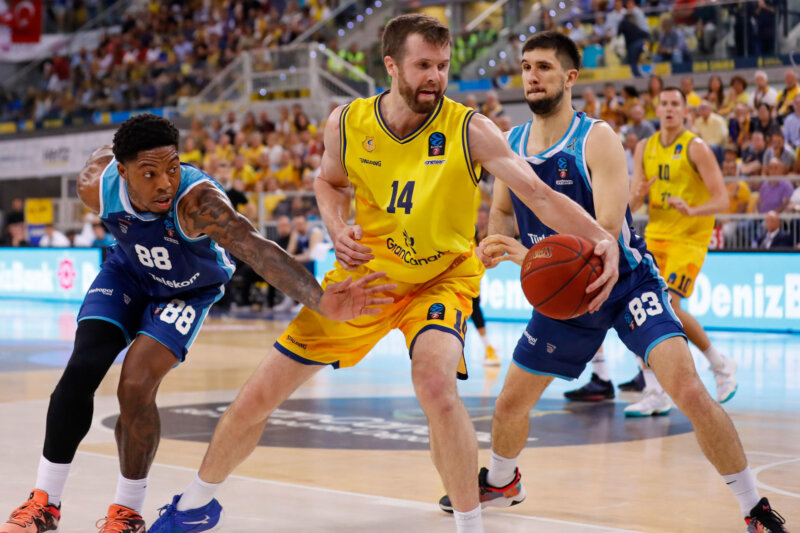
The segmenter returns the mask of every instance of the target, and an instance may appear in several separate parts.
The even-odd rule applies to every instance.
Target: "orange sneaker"
[[[109,508],[106,517],[97,521],[95,525],[101,533],[145,533],[146,529],[144,520],[138,513],[129,508],[120,505],[112,504]]]
[[[48,493],[34,488],[30,495],[29,500],[12,512],[7,522],[0,526],[0,533],[39,533],[57,530],[60,517],[60,506],[50,505]]]

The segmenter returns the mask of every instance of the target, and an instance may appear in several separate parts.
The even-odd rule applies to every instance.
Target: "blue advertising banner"
[[[0,298],[11,298],[81,302],[99,270],[101,261],[101,250],[97,248],[0,248]]]
[[[713,252],[708,255],[696,282],[693,294],[684,304],[685,308],[697,318],[705,328],[800,332],[800,253],[737,253]],[[485,318],[491,320],[515,320],[526,321],[530,318],[532,308],[525,298],[519,281],[520,267],[510,262],[503,262],[495,268],[487,271],[481,283],[481,305]],[[333,267],[333,252],[318,265],[317,272],[321,281],[323,274]]]

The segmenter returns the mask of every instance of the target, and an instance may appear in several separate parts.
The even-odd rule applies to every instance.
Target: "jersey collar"
[[[390,92],[388,90],[376,97],[374,103],[375,117],[382,130],[391,138],[400,144],[404,144],[410,142],[429,126],[438,115],[442,108],[445,96],[443,96],[436,108],[428,115],[421,125],[405,137],[401,138],[394,134],[385,122],[382,116],[380,108],[380,100]]]

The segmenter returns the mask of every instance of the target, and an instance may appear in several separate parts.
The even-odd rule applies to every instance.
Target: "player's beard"
[[[536,115],[548,115],[552,113],[556,107],[560,104],[563,99],[565,89],[563,84],[554,96],[547,96],[538,98],[535,100],[530,100],[526,98],[527,103],[532,112]]]
[[[437,90],[434,99],[430,101],[421,102],[417,100],[420,89],[415,89],[405,82],[402,70],[400,69],[398,79],[398,88],[400,94],[408,106],[414,113],[421,114],[430,114],[438,105],[443,95],[442,89]],[[426,90],[432,90],[435,88],[426,88]]]

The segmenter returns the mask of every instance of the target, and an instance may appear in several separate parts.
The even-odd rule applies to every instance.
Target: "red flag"
[[[41,0],[8,0],[9,10],[4,13],[0,13],[0,23],[8,26],[12,29],[11,36],[11,43],[35,43],[39,42],[42,28],[42,7]]]

